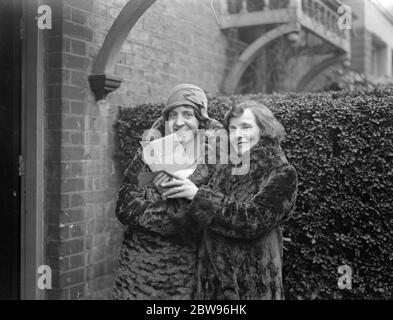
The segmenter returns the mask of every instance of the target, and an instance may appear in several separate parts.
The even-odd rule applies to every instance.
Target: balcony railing
[[[255,25],[277,24],[294,22],[298,23],[309,31],[317,35],[343,50],[348,52],[350,45],[349,33],[345,30],[340,30],[338,23],[340,17],[338,13],[321,0],[215,0],[219,2],[219,8],[220,24],[223,29],[237,27],[247,27]]]
[[[337,36],[345,38],[347,33],[340,30],[338,24],[339,18],[339,14],[324,4],[323,2],[315,0],[302,0],[300,4],[301,4],[301,9],[304,15],[308,16],[312,19],[317,23],[322,25],[328,30],[336,34]]]
[[[277,9],[283,8],[287,8],[291,0],[226,0],[222,1],[222,5],[227,8],[228,13],[234,14],[235,13],[239,13],[259,11]]]

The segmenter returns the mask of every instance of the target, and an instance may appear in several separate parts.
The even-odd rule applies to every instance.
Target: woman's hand
[[[154,179],[153,181],[153,185],[157,192],[161,195],[166,191],[162,184],[171,180],[171,177],[169,176],[164,172],[160,172]]]
[[[175,180],[174,180],[162,183],[162,187],[169,188],[171,188],[170,189],[161,195],[164,197],[171,198],[171,199],[176,198],[185,198],[192,201],[198,191],[198,187],[192,182],[188,179],[177,179]]]

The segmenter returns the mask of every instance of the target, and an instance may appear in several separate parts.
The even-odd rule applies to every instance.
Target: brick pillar
[[[46,232],[45,243],[46,263],[52,267],[53,290],[47,290],[47,299],[110,298],[113,285],[113,277],[118,257],[117,250],[122,234],[114,217],[116,195],[115,191],[116,178],[114,174],[112,155],[112,138],[111,130],[113,114],[108,103],[96,104],[89,88],[88,78],[94,58],[89,50],[94,42],[98,46],[100,40],[87,20],[94,16],[93,11],[96,4],[93,0],[56,0],[51,2],[53,17],[53,30],[45,30],[45,101],[46,105],[45,150],[45,188]]]

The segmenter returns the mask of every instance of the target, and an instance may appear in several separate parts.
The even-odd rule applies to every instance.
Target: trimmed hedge
[[[266,103],[286,128],[287,135],[282,147],[289,160],[299,172],[299,194],[296,210],[284,227],[284,236],[289,238],[284,244],[284,286],[287,299],[393,299],[393,293],[393,138],[393,89],[384,87],[366,91],[345,91],[314,94],[256,95],[213,98],[209,103],[209,114],[219,121],[234,102],[249,98]],[[140,134],[159,116],[162,105],[144,105],[133,108],[121,108],[115,125],[117,150],[117,157],[123,168],[135,152]],[[337,282],[339,278],[338,267],[346,264],[352,268],[352,289],[339,290]]]

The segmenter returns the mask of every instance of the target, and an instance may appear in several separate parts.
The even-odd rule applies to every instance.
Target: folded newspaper
[[[161,172],[165,172],[170,176],[174,175],[174,176],[185,179],[186,178],[193,173],[197,165],[197,161],[198,155],[194,153],[198,152],[198,148],[194,148],[193,144],[197,139],[191,141],[188,145],[184,146],[180,143],[175,133],[149,142],[142,142],[144,162],[148,165],[152,172],[139,175],[139,186],[146,186],[151,184],[157,174]]]

